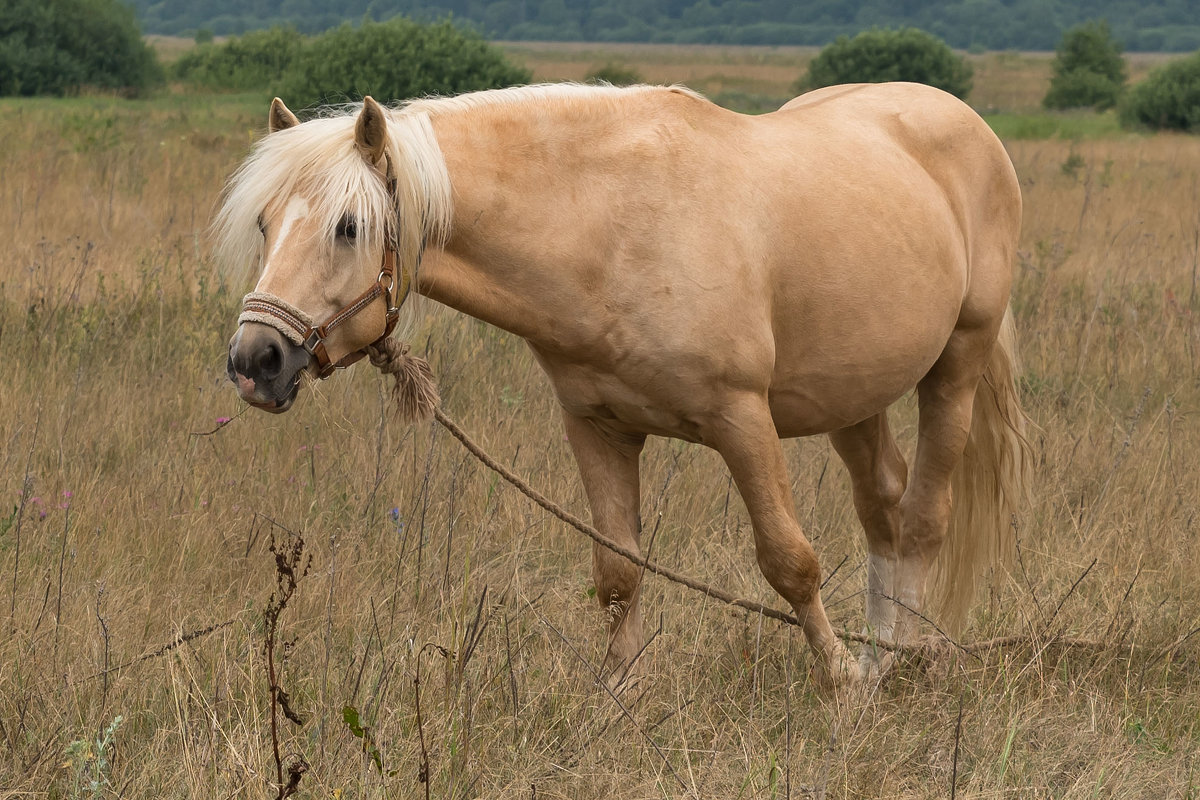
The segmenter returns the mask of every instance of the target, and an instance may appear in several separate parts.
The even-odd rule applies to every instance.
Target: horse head
[[[304,124],[276,97],[269,112],[269,132],[230,183],[218,222],[220,248],[245,258],[246,251],[257,252],[261,270],[255,289],[245,297],[237,331],[229,343],[227,373],[243,401],[276,414],[291,408],[304,375],[323,378],[363,357],[368,347],[390,334],[411,281],[410,259],[401,264],[397,275],[396,194],[391,168],[387,114],[374,100],[367,96],[351,130],[345,118],[317,119]],[[245,241],[248,230],[257,240]]]

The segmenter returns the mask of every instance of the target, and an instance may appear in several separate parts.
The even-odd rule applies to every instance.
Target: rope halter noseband
[[[400,309],[411,288],[412,276],[407,264],[401,264],[399,287],[396,286],[396,262],[398,257],[396,245],[391,237],[387,237],[380,271],[375,283],[356,298],[318,325],[309,314],[281,298],[270,293],[254,291],[245,296],[238,323],[255,322],[272,326],[294,344],[302,347],[316,359],[319,379],[328,378],[335,370],[347,368],[366,356],[369,348],[378,346],[388,338],[397,324]],[[385,326],[382,335],[370,344],[347,354],[336,362],[331,361],[324,341],[340,326],[370,306],[378,298],[382,298],[385,304]],[[389,178],[389,193],[394,195],[394,179]]]

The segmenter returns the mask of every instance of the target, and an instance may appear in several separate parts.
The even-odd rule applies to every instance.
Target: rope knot
[[[427,360],[409,354],[410,346],[390,337],[366,348],[370,362],[385,375],[393,375],[394,381],[391,393],[400,422],[406,424],[428,419],[440,402],[439,393]]]

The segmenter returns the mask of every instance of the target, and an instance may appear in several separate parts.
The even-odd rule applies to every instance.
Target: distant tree
[[[239,37],[233,37],[220,44],[203,44],[186,52],[172,65],[171,72],[176,79],[209,89],[264,90],[279,82],[294,63],[303,46],[303,37],[294,29],[277,27],[268,30],[251,32]]]
[[[356,28],[346,24],[311,41],[302,50],[277,87],[275,92],[297,106],[356,100],[368,94],[383,102],[431,94],[451,94],[530,82],[532,73],[509,62],[503,52],[474,32],[459,28],[449,21],[423,25],[398,16],[384,23],[367,22]]]
[[[971,90],[973,70],[963,57],[956,55],[943,41],[929,33],[913,28],[895,30],[873,29],[851,38],[843,36],[823,49],[811,63],[808,72],[797,84],[799,91],[846,83],[875,83],[891,81],[906,81],[922,83],[940,88],[960,98],[965,98]]]
[[[3,0],[0,4],[0,95],[64,95],[88,87],[139,94],[162,80],[162,73],[154,52],[143,40],[131,8],[116,0]]]
[[[1126,68],[1121,46],[1113,37],[1107,22],[1101,20],[1088,22],[1068,30],[1058,45],[1052,67],[1053,72],[1049,90],[1043,101],[1044,107],[1054,109],[1081,108],[1107,109],[1116,105],[1126,82]]]
[[[1196,133],[1200,133],[1200,50],[1190,56],[1169,62],[1153,71],[1146,79],[1132,87],[1126,94],[1121,107],[1122,123],[1130,126],[1142,126],[1154,129],[1170,129]]]

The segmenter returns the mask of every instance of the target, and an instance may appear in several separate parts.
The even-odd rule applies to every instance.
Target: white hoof
[[[859,659],[859,666],[865,682],[873,682],[881,680],[891,671],[895,664],[895,657],[893,653],[865,644]]]

